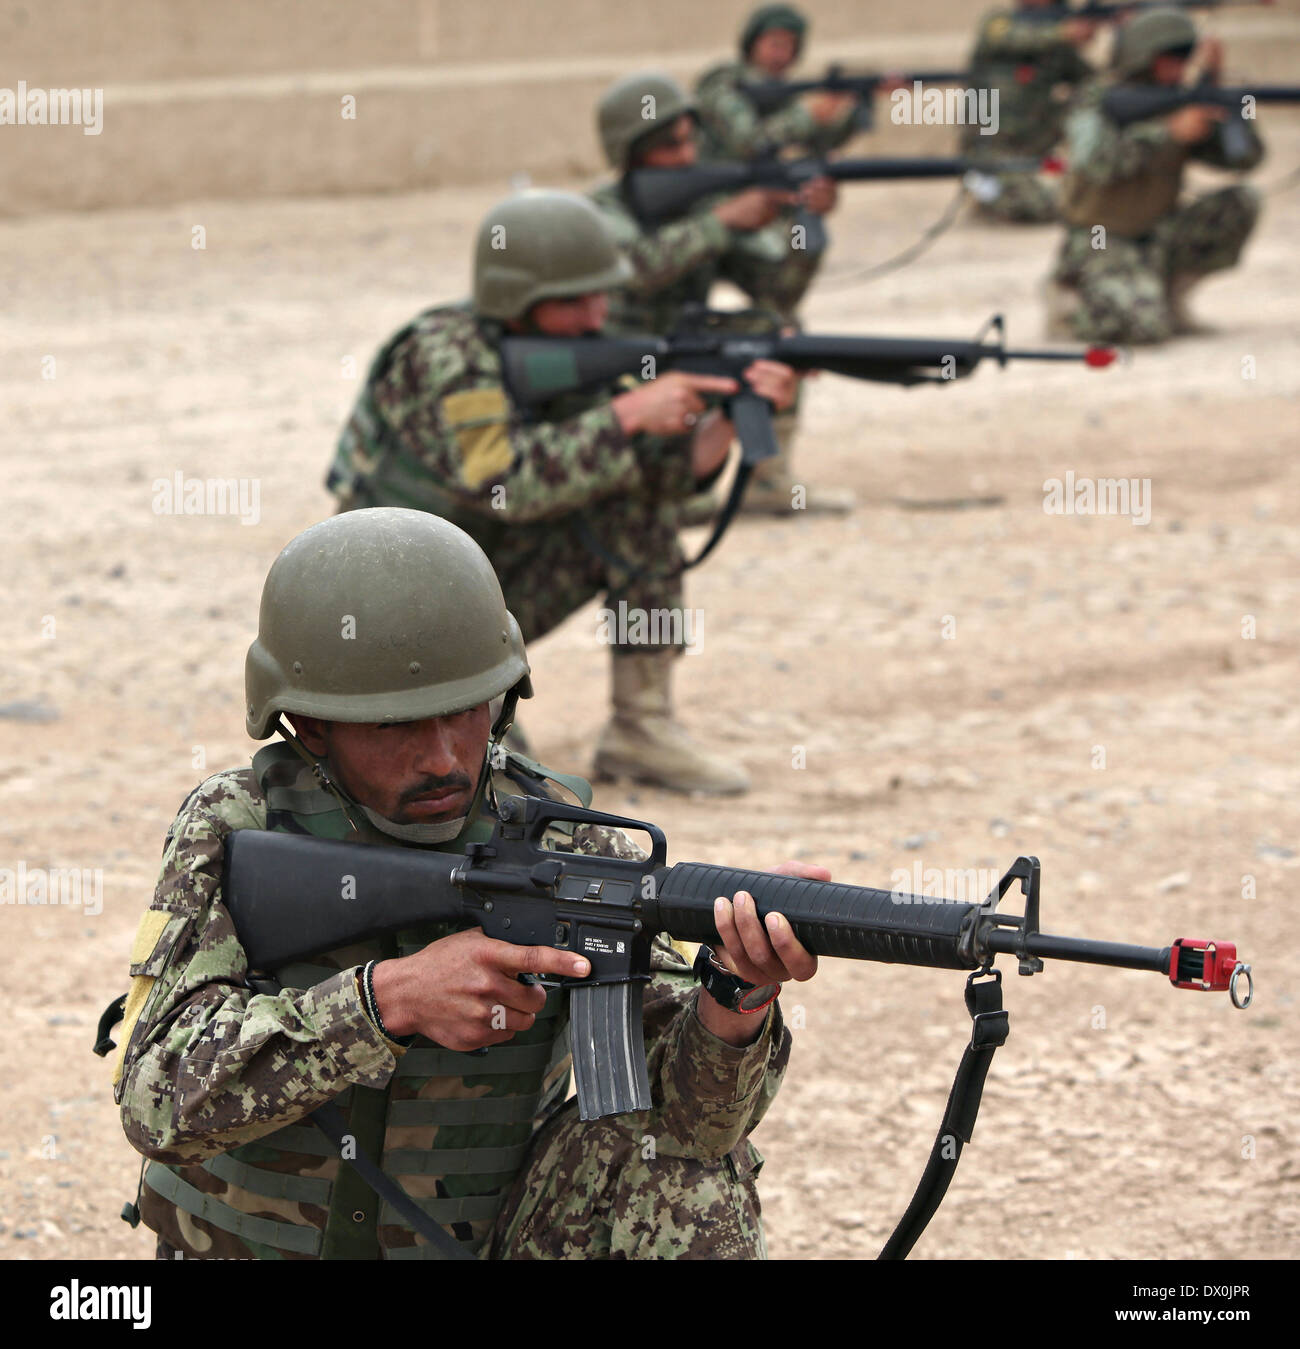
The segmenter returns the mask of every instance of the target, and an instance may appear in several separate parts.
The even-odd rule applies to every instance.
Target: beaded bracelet
[[[364,1007],[369,1017],[385,1038],[401,1046],[408,1046],[414,1042],[415,1036],[397,1036],[388,1031],[379,1013],[373,986],[373,973],[377,960],[371,960],[362,971],[362,990]]]

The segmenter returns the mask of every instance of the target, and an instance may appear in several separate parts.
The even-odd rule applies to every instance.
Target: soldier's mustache
[[[434,792],[450,788],[469,790],[473,785],[466,774],[460,772],[439,776],[428,776],[415,786],[404,791],[399,798],[399,806],[406,806],[419,798]]]

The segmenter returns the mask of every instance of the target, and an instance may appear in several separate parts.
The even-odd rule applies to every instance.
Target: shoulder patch
[[[450,395],[441,400],[441,410],[455,438],[461,459],[459,477],[469,488],[477,488],[509,467],[513,458],[507,430],[509,406],[504,390],[498,386],[464,390]]]
[[[120,1080],[125,1063],[127,1051],[137,1023],[155,983],[177,939],[188,923],[188,916],[173,911],[150,908],[143,914],[134,939],[130,955],[131,982],[122,1015],[117,1055],[115,1060],[112,1080],[115,1086]],[[163,940],[171,923],[170,940]]]
[[[1003,15],[998,15],[989,20],[986,30],[987,36],[994,39],[1002,38],[1011,27],[1011,20],[1009,16]]]

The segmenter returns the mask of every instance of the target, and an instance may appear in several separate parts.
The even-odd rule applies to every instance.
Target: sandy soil
[[[703,650],[681,667],[681,715],[703,740],[735,752],[757,784],[746,800],[719,805],[646,790],[601,790],[596,804],[659,821],[673,857],[768,866],[791,856],[823,861],[842,879],[888,887],[897,868],[1004,868],[1021,852],[1042,858],[1047,930],[1161,945],[1182,934],[1236,940],[1261,989],[1249,1013],[1149,975],[1059,965],[1029,982],[1006,972],[1013,1033],[992,1071],[975,1140],[917,1257],[1294,1256],[1300,1216],[1295,938],[1287,895],[1300,876],[1297,666],[1300,339],[1296,327],[1300,191],[1273,196],[1243,266],[1205,286],[1197,306],[1214,329],[1104,371],[1021,365],[949,387],[899,391],[823,378],[810,388],[800,461],[810,479],[853,486],[861,506],[845,521],[744,524],[690,581],[688,602],[702,612]],[[407,197],[192,207],[0,223],[0,403],[5,429],[4,638],[0,704],[34,703],[45,721],[0,716],[0,866],[102,868],[104,907],[2,907],[0,1252],[9,1257],[137,1257],[151,1244],[116,1218],[138,1166],[119,1129],[104,1064],[89,1053],[98,1011],[127,984],[125,957],[173,811],[197,779],[250,756],[241,716],[242,666],[265,570],[284,541],[332,509],[321,483],[335,435],[374,347],[420,306],[465,290],[469,233],[495,189]],[[874,1255],[922,1169],[966,1032],[960,975],[833,961],[784,1000],[802,1027],[783,1095],[758,1133],[771,1253],[798,1258]],[[866,286],[849,274],[898,250],[944,208],[946,185],[846,192],[833,256],[806,312],[817,330],[969,335],[997,308],[1019,343],[1039,338],[1038,284],[1056,244],[1053,230],[958,225],[922,261]],[[583,769],[604,713],[605,663],[591,607],[533,648],[537,696],[525,722],[542,759]],[[1044,513],[1044,480],[1067,474],[1151,479],[1151,521]],[[176,475],[256,480],[260,521],[156,514],[154,481]],[[1297,161],[1300,121],[1270,114],[1270,182]],[[936,499],[996,496],[1001,505],[967,510],[914,509]]]

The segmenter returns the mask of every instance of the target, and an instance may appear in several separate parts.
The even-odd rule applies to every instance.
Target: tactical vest
[[[1126,239],[1141,239],[1148,235],[1159,221],[1176,207],[1181,190],[1184,167],[1189,156],[1188,148],[1172,141],[1160,149],[1144,172],[1117,182],[1099,184],[1077,173],[1068,173],[1061,192],[1060,209],[1064,221],[1077,228],[1103,226],[1107,234]]]
[[[504,526],[480,513],[468,510],[442,490],[426,466],[407,450],[374,401],[374,389],[387,372],[399,347],[412,337],[421,325],[438,316],[457,312],[454,306],[427,309],[392,336],[377,354],[368,371],[365,383],[336,447],[336,455],[325,481],[326,487],[340,498],[340,510],[379,506],[415,508],[443,517],[471,536],[490,557],[500,542]]]
[[[370,366],[364,386],[338,441],[335,458],[325,480],[326,487],[340,498],[339,511],[378,506],[403,507],[421,510],[440,516],[467,533],[490,558],[497,557],[510,525],[497,518],[499,513],[470,510],[442,489],[426,465],[410,453],[376,404],[374,390],[387,372],[399,347],[429,321],[478,324],[469,305],[435,307],[421,313],[385,343]],[[535,420],[554,421],[573,417],[611,398],[613,391],[564,395],[535,409]],[[493,332],[480,330],[481,341],[491,349],[493,345]]]
[[[333,1099],[347,1117],[347,1132],[425,1211],[471,1249],[481,1253],[510,1184],[521,1166],[536,1124],[566,1096],[569,1064],[567,999],[554,989],[532,1027],[478,1054],[456,1053],[419,1037],[399,1058],[387,1089],[352,1086]],[[147,1225],[189,1257],[426,1259],[438,1257],[341,1159],[326,1135],[304,1120],[196,1165],[148,1164],[140,1209]],[[267,803],[266,829],[357,841],[336,799],[313,784],[302,762],[287,744],[274,744],[257,753],[252,765]],[[276,972],[285,989],[303,989],[369,960],[409,955],[466,925],[439,923],[402,931],[393,939],[351,945]],[[481,815],[456,847],[488,838],[492,822]],[[540,790],[540,783],[512,776],[508,790]],[[393,843],[375,830],[364,842]],[[214,1234],[195,1227],[190,1218],[201,1217]]]

